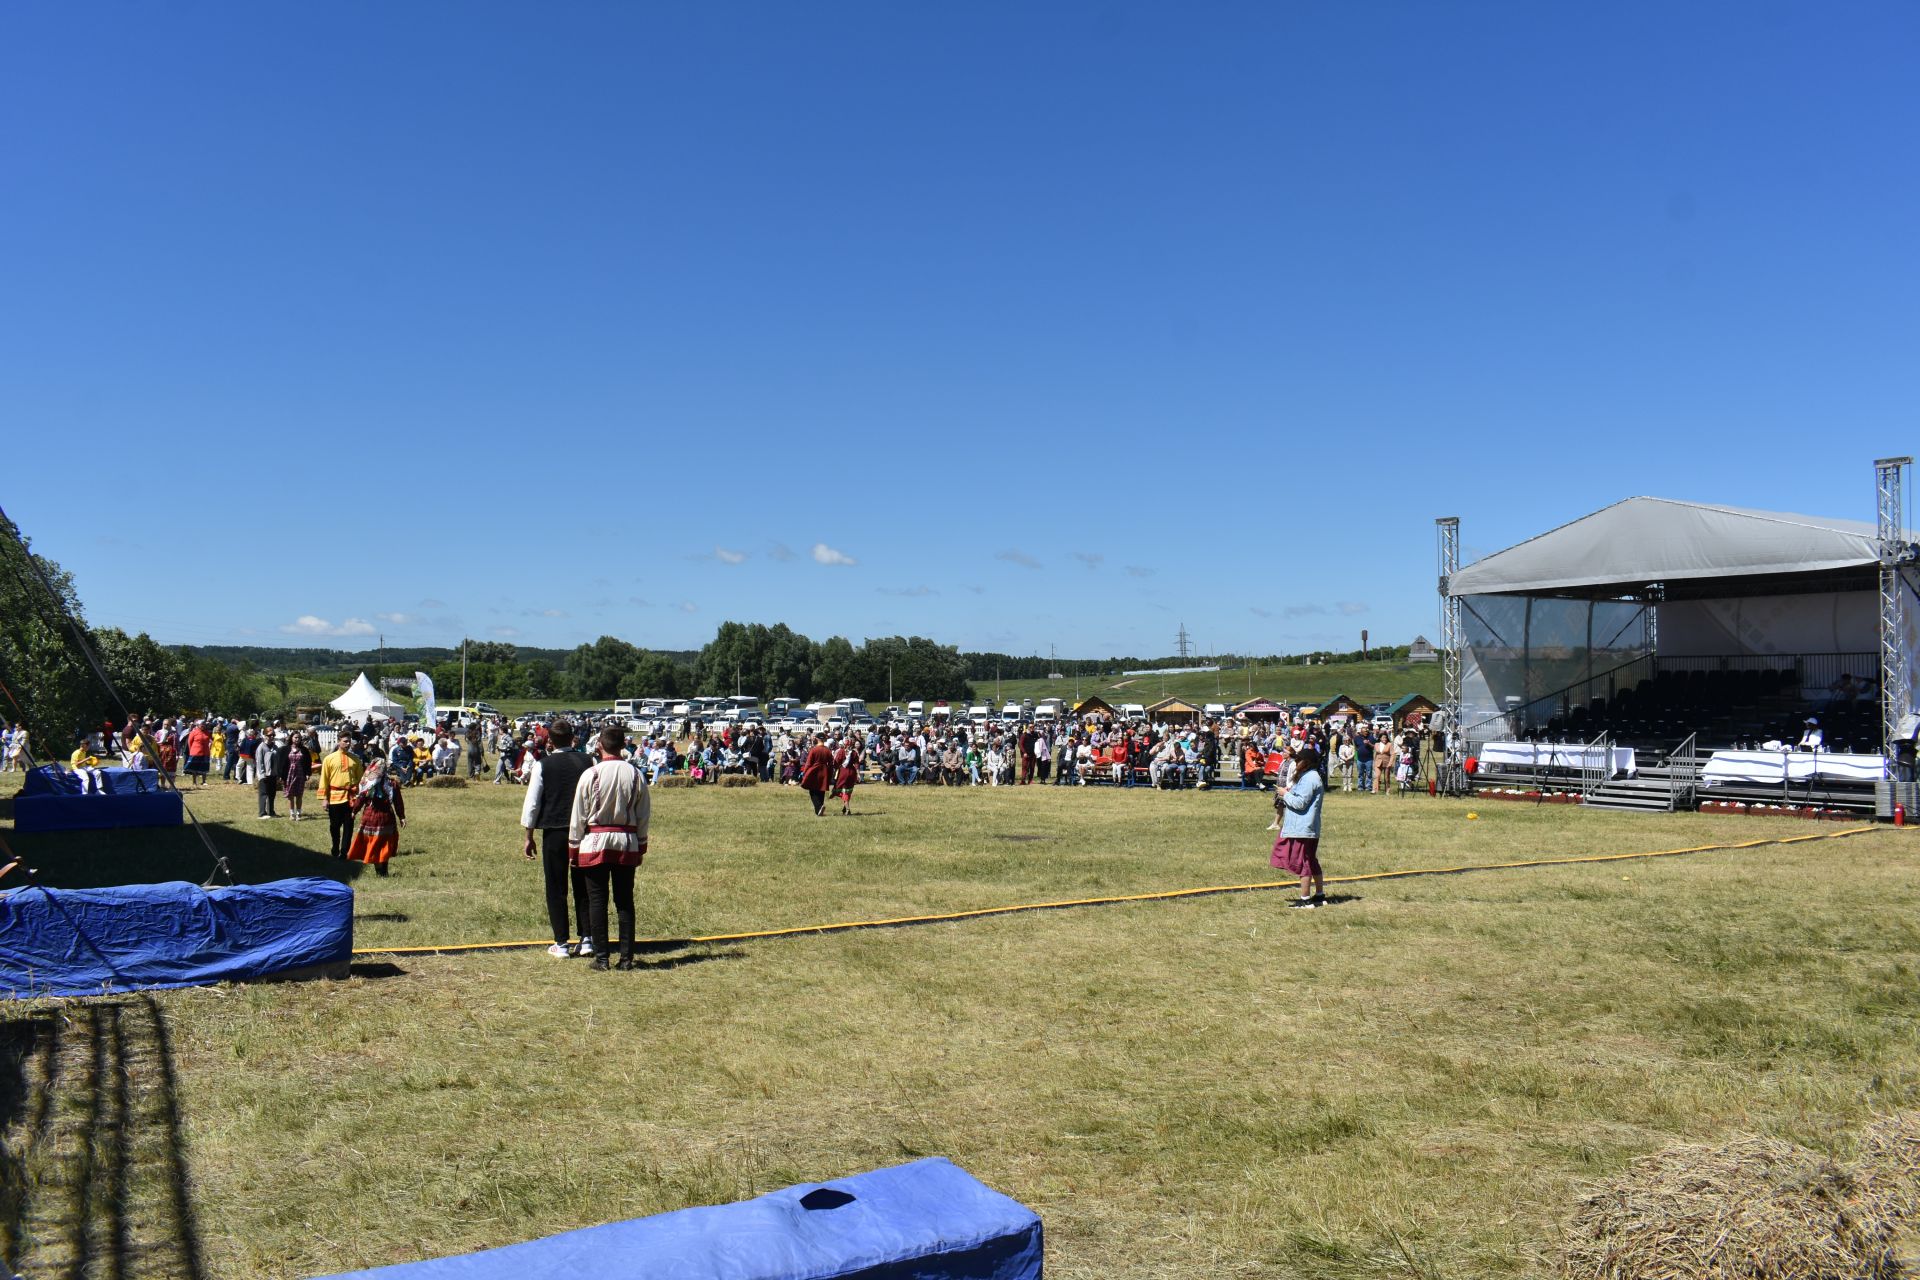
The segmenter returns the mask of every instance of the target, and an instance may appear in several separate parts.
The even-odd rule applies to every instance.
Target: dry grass
[[[1632,1169],[1586,1200],[1576,1218],[1567,1249],[1567,1275],[1583,1280],[1871,1280],[1898,1275],[1893,1248],[1899,1222],[1867,1190],[1860,1176],[1825,1156],[1789,1142],[1755,1137],[1716,1147],[1679,1145],[1634,1162]]]
[[[1755,1132],[1842,1159],[1871,1115],[1920,1105],[1920,901],[1906,832],[1658,861],[1367,883],[1319,913],[1287,911],[1281,892],[1083,909],[923,927],[654,952],[642,973],[598,975],[532,951],[402,959],[340,982],[179,992],[161,997],[179,1057],[184,1128],[213,1276],[294,1276],[472,1249],[939,1152],[1043,1213],[1053,1277],[1498,1276],[1553,1274],[1570,1214],[1594,1183],[1652,1150]],[[852,817],[811,818],[803,794],[768,787],[662,791],[641,888],[642,933],[665,937],[1270,878],[1265,795],[862,788]],[[356,881],[361,943],[394,946],[541,936],[538,869],[518,857],[517,790],[415,791],[393,879]],[[1613,815],[1515,805],[1481,805],[1334,796],[1328,808],[1328,873],[1688,845],[1829,829],[1760,818]],[[221,787],[196,800],[244,872],[320,866],[326,824],[254,824],[250,796]],[[27,842],[36,865],[82,878],[185,857],[162,837],[121,849],[75,837]]]

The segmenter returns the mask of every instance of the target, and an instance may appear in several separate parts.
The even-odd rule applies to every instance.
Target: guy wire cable
[[[67,608],[65,602],[33,555],[18,524],[0,506],[0,526],[5,528],[69,629],[81,654],[122,714],[123,723],[132,721],[133,716],[86,637],[84,628]],[[223,874],[231,884],[232,876],[230,865],[215,845],[210,834],[172,778],[163,770],[155,770],[162,789],[170,789],[181,798],[184,811],[215,865],[204,886],[211,887],[214,876]]]

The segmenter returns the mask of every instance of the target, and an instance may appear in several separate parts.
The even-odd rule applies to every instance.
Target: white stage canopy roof
[[[1625,595],[1650,584],[1702,579],[1813,574],[1878,567],[1877,529],[1870,523],[1754,510],[1644,496],[1629,498],[1475,562],[1454,574],[1448,586],[1451,595],[1510,594]]]

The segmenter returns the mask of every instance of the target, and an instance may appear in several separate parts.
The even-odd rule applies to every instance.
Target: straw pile
[[[1842,1166],[1807,1148],[1774,1139],[1750,1137],[1720,1147],[1676,1146],[1634,1162],[1625,1174],[1606,1183],[1582,1203],[1569,1230],[1564,1257],[1565,1273],[1580,1280],[1886,1280],[1903,1273],[1894,1251],[1901,1219],[1914,1203],[1916,1167],[1920,1167],[1920,1126],[1909,1120],[1881,1125],[1868,1137],[1885,1168],[1866,1158],[1856,1167]]]
[[[1868,1194],[1891,1216],[1908,1225],[1920,1223],[1920,1112],[1908,1111],[1876,1118],[1863,1132],[1858,1167],[1859,1174]]]

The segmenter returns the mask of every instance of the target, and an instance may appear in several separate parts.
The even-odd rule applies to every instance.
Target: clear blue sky
[[[455,643],[463,633],[566,646],[607,632],[656,647],[696,647],[722,619],[783,621],[814,636],[920,633],[969,648],[1078,655],[1167,653],[1182,620],[1203,649],[1294,651],[1434,630],[1434,516],[1460,514],[1469,559],[1637,492],[1871,519],[1871,459],[1920,449],[1920,4],[1873,4],[491,4],[10,4],[0,16],[0,501],[77,579],[91,616],[172,642],[361,643]]]

